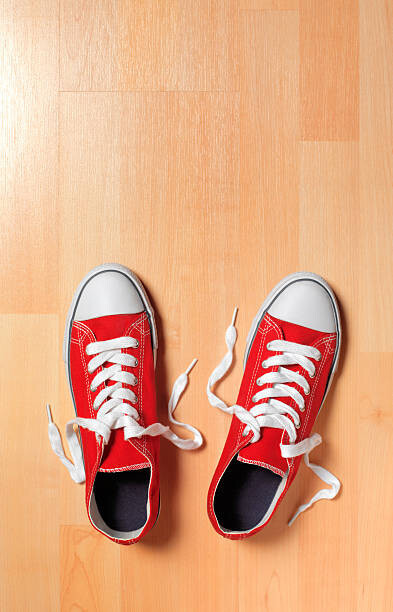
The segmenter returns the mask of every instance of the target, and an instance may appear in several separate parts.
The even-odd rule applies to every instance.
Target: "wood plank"
[[[240,185],[241,191],[239,272],[240,284],[238,291],[239,313],[239,336],[237,378],[240,379],[245,338],[252,320],[268,292],[285,275],[296,269],[298,258],[299,175],[298,148],[299,131],[298,91],[298,16],[296,12],[265,11],[242,13],[240,48],[241,52],[241,132]],[[243,577],[239,583],[239,612],[253,609],[266,610],[290,609],[297,596],[297,560],[298,538],[296,529],[288,531],[286,522],[294,508],[293,497],[297,489],[292,489],[277,514],[277,518],[256,537],[242,542],[239,551],[239,576]],[[290,557],[291,572],[287,570]]]
[[[392,193],[393,175],[392,153],[393,133],[392,109],[393,105],[393,71],[392,67],[393,47],[392,33],[393,19],[393,12],[391,4],[376,0],[372,5],[366,2],[360,2],[361,72],[360,111],[361,132],[360,145],[360,204],[359,208],[360,232],[363,247],[359,252],[359,268],[364,272],[359,276],[360,298],[359,305],[361,318],[367,333],[362,334],[361,348],[365,351],[393,351],[393,319],[387,314],[393,311],[393,291],[391,283],[386,281],[393,276],[392,242],[393,220],[393,197]]]
[[[106,538],[102,536],[87,525],[74,525],[72,526],[62,526],[60,534],[61,540],[61,611],[86,610],[94,612],[104,610],[121,610],[120,587],[120,547],[115,545]]]
[[[172,2],[138,2],[105,0],[99,3],[89,0],[82,5],[78,0],[61,2],[61,16],[60,89],[74,91],[119,90],[235,90],[238,86],[238,71],[236,53],[236,33],[235,28],[236,6],[235,0],[226,1],[222,0],[200,1],[187,0]]]
[[[240,216],[241,271],[238,298],[240,309],[239,326],[244,317],[246,331],[265,296],[278,281],[297,267],[298,255],[299,169],[298,154],[299,125],[298,86],[298,17],[296,12],[277,12],[246,12],[242,14],[241,61],[241,120],[240,145],[241,149],[240,168],[241,207]],[[252,272],[252,283],[249,276]]]
[[[360,221],[357,209],[359,200],[359,152],[357,143],[331,142],[308,142],[301,145],[301,168],[299,241],[300,267],[311,271],[316,271],[330,282],[339,299],[343,317],[344,335],[361,334],[362,324],[359,319],[359,309],[358,272],[357,263],[353,256],[361,247],[359,237]],[[334,236],[334,247],[331,241]]]
[[[357,0],[334,0],[330,2],[320,2],[316,0],[300,0],[300,88],[301,110],[301,140],[357,140],[359,136],[359,25]]]
[[[391,552],[393,540],[393,532],[391,518],[391,511],[393,500],[390,471],[388,467],[393,459],[392,442],[393,428],[390,381],[390,375],[393,365],[393,353],[362,353],[358,371],[358,380],[363,382],[360,387],[358,407],[359,411],[359,429],[358,500],[359,508],[358,531],[358,570],[357,609],[362,612],[370,609],[387,611],[393,608],[393,596],[392,583],[393,565]],[[368,383],[370,376],[378,380],[377,389],[371,389]],[[371,493],[376,502],[369,501]]]
[[[0,312],[39,313],[55,313],[57,305],[57,164],[58,14],[56,5],[49,0],[38,0],[34,3],[6,0],[3,4],[1,25],[4,43],[0,66],[1,73],[0,104],[2,119],[0,126],[1,149],[0,160],[0,197],[2,201],[2,221],[0,227],[0,240],[2,247],[2,273],[0,297]]]
[[[3,436],[0,452],[0,457],[3,467],[1,472],[0,523],[0,569],[1,583],[0,606],[1,610],[57,610],[59,601],[59,496],[58,471],[63,468],[54,459],[47,436],[46,403],[58,404],[58,385],[57,364],[59,345],[57,334],[57,317],[53,315],[10,315],[0,315],[0,335],[2,339],[0,353],[0,397],[3,408],[2,423]]]
[[[299,8],[299,0],[241,0],[240,4],[240,8],[244,10],[295,10]]]

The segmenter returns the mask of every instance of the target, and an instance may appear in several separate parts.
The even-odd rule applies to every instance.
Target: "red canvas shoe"
[[[215,530],[226,538],[241,539],[255,534],[270,520],[297,473],[302,454],[306,464],[331,488],[319,491],[307,504],[300,506],[290,523],[302,512],[319,499],[335,497],[340,487],[339,481],[325,469],[310,463],[308,457],[311,450],[321,442],[321,436],[311,433],[314,422],[325,399],[338,363],[341,332],[338,306],[332,290],[321,277],[309,273],[296,273],[285,278],[275,287],[263,304],[254,320],[248,336],[244,360],[244,372],[236,406],[229,407],[212,392],[213,386],[228,370],[232,362],[233,349],[237,336],[233,320],[226,333],[227,354],[208,380],[207,393],[211,404],[233,415],[227,440],[208,493],[208,514]]]
[[[157,335],[153,310],[141,282],[130,270],[119,265],[109,264],[94,268],[80,284],[74,296],[67,319],[63,349],[63,356],[76,415],[66,426],[66,436],[73,462],[66,457],[59,432],[52,420],[48,405],[49,437],[53,449],[67,468],[74,481],[80,483],[86,480],[86,503],[88,515],[93,527],[114,541],[123,544],[132,544],[141,539],[155,523],[159,510],[159,435],[163,436],[179,447],[189,451],[202,445],[202,436],[194,427],[175,421],[173,414],[179,399],[187,384],[189,372],[196,360],[190,366],[175,382],[168,408],[169,420],[188,429],[193,435],[193,439],[181,439],[167,427],[157,422],[155,386],[155,367],[157,348]],[[81,446],[74,427],[79,426]]]

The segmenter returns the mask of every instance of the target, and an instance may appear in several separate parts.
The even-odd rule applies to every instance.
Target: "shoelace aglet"
[[[191,371],[197,362],[199,360],[196,358],[194,358],[184,373],[188,375]]]
[[[236,306],[234,310],[232,320],[231,325],[235,325],[233,324],[235,323],[238,311],[238,307]]]
[[[49,423],[53,423],[53,420],[51,410],[50,404],[46,404],[46,409]]]

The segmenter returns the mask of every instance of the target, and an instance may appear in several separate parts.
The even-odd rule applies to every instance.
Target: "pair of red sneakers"
[[[66,436],[73,462],[65,456],[61,438],[48,406],[49,436],[52,447],[77,483],[86,482],[86,505],[90,521],[97,530],[118,543],[129,544],[139,541],[156,522],[160,505],[159,482],[159,435],[163,436],[180,448],[190,450],[202,446],[202,436],[196,428],[176,421],[173,414],[195,361],[175,382],[168,406],[169,422],[185,427],[193,434],[193,438],[181,439],[169,427],[157,422],[155,386],[155,366],[158,342],[153,310],[141,282],[129,269],[114,264],[100,266],[89,273],[78,287],[69,310],[64,338],[63,355],[76,415],[66,426]],[[208,381],[207,392],[211,404],[233,415],[227,440],[208,493],[208,515],[217,533],[232,539],[240,539],[258,532],[270,519],[297,473],[302,454],[311,469],[332,488],[318,492],[309,503],[299,508],[295,516],[320,498],[333,498],[339,490],[340,482],[325,469],[309,463],[308,454],[322,440],[318,434],[309,435],[328,391],[338,360],[341,333],[338,307],[332,291],[325,281],[314,274],[298,273],[285,278],[270,294],[255,317],[248,337],[244,361],[244,373],[236,406],[229,407],[213,393],[214,384],[225,374],[231,365],[236,333],[233,320],[226,333],[227,353]],[[74,430],[79,427],[80,439]]]

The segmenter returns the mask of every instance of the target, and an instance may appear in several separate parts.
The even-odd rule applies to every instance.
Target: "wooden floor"
[[[392,611],[393,426],[392,417],[393,327],[392,189],[393,169],[393,3],[385,0],[60,0],[3,0],[1,16],[1,220],[0,365],[1,427],[0,566],[2,582],[1,611],[241,612]],[[159,316],[160,344],[158,382],[161,418],[165,420],[167,395],[174,380],[195,355],[200,357],[178,415],[200,427],[207,441],[202,450],[186,454],[162,442],[162,513],[156,526],[137,547],[118,547],[89,527],[83,501],[84,487],[75,485],[48,446],[45,402],[50,402],[61,427],[73,414],[61,359],[61,342],[65,315],[75,286],[90,268],[104,262],[120,262],[136,271],[147,287]],[[236,365],[218,390],[233,403],[242,374],[242,354],[250,322],[267,293],[284,275],[301,269],[320,273],[331,283],[341,303],[345,333],[341,367],[317,426],[325,441],[312,455],[342,480],[342,492],[334,502],[322,501],[289,528],[285,524],[295,508],[321,486],[317,478],[303,467],[272,523],[257,536],[243,542],[226,541],[212,530],[205,510],[207,489],[229,427],[229,417],[207,405],[205,383],[224,351],[224,333],[235,305],[239,306]]]

